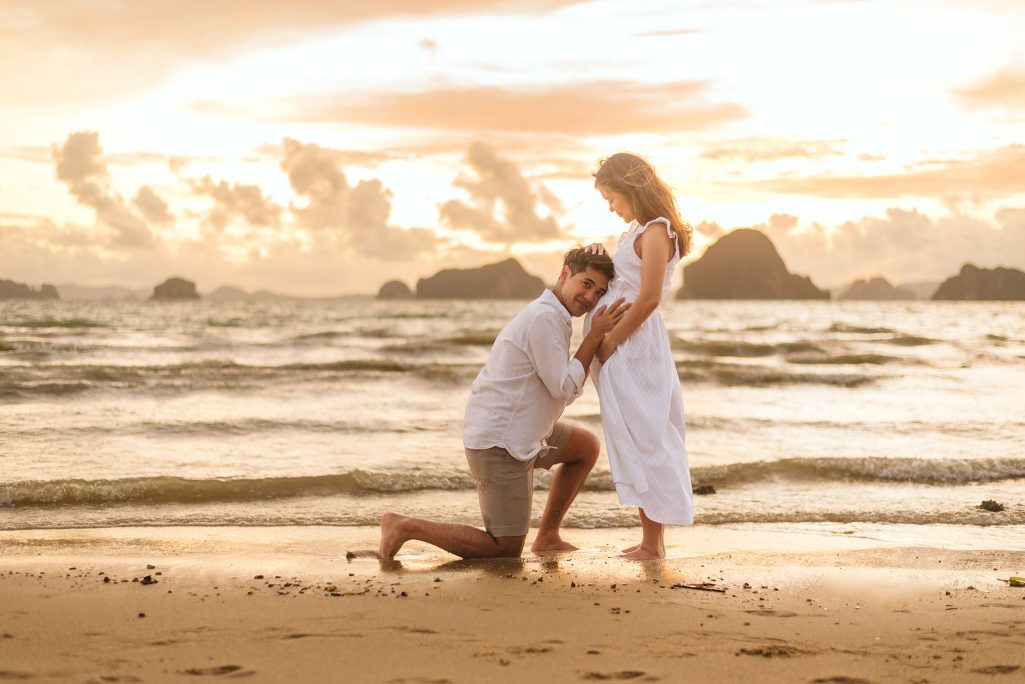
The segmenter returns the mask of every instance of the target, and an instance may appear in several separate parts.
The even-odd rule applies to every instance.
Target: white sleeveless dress
[[[670,350],[668,332],[657,308],[615,351],[604,365],[593,362],[590,374],[598,392],[606,449],[620,503],[639,506],[650,519],[663,524],[690,525],[693,521],[693,497],[685,441],[684,410],[678,373]],[[642,226],[634,220],[620,239],[618,251],[614,257],[615,275],[609,290],[594,309],[609,304],[620,297],[631,303],[639,296],[641,281],[641,261],[634,249],[635,240],[650,226],[662,223],[671,239],[677,237],[668,220],[660,217]],[[676,253],[667,266],[662,292],[663,301],[670,293],[671,279],[680,257]],[[585,322],[585,332],[590,326],[590,314]]]

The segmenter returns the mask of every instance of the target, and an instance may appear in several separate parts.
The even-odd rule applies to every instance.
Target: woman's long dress
[[[656,309],[614,352],[604,365],[594,361],[591,374],[598,391],[607,454],[620,503],[639,506],[648,518],[663,524],[691,524],[693,520],[693,497],[685,441],[684,410],[678,373],[671,353],[668,336],[660,311]],[[594,310],[621,297],[631,303],[638,298],[641,281],[641,260],[634,250],[634,243],[650,225],[662,223],[671,239],[677,237],[666,218],[658,218],[642,226],[634,221],[621,238],[618,251],[614,257],[615,275],[608,291]],[[677,252],[667,266],[662,292],[663,301],[669,295],[671,279],[680,257]]]

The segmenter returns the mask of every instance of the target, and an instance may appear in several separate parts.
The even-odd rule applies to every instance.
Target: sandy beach
[[[1025,555],[1018,551],[956,550],[895,546],[863,533],[795,536],[766,526],[675,530],[665,561],[639,563],[616,560],[616,549],[631,542],[636,530],[572,530],[569,538],[583,547],[575,553],[467,563],[415,543],[405,546],[395,563],[381,563],[367,553],[377,541],[376,528],[289,527],[271,528],[129,528],[0,532],[0,679],[15,681],[112,682],[187,681],[220,678],[260,681],[432,682],[637,680],[656,681],[907,682],[1019,681],[1025,669],[1025,592],[999,580],[1025,573]]]

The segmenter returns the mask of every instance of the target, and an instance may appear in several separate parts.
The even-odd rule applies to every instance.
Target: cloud
[[[660,133],[703,130],[747,117],[746,109],[735,103],[709,103],[706,98],[710,83],[706,81],[686,81],[654,85],[623,81],[597,81],[525,89],[514,89],[495,86],[454,87],[415,92],[368,93],[358,97],[349,92],[327,97],[294,98],[285,103],[286,117],[290,120],[357,123],[388,127],[469,132],[498,131],[532,133],[563,133],[577,135],[608,135],[628,133]]]
[[[976,108],[1025,108],[1025,65],[1006,67],[975,83],[964,87],[954,89],[954,93],[965,106]]]
[[[434,232],[423,228],[404,229],[389,225],[392,193],[378,179],[362,180],[351,186],[338,163],[336,152],[311,143],[307,144],[288,138],[283,141],[283,156],[279,166],[288,176],[292,189],[307,200],[306,206],[292,206],[291,210],[299,225],[313,230],[320,240],[335,246],[351,248],[364,255],[387,260],[407,260],[419,253],[432,250],[437,243]]]
[[[168,255],[160,245],[148,250],[118,249],[98,238],[95,227],[67,225],[59,226],[44,217],[14,223],[0,220],[0,272],[15,280],[31,283],[79,282],[83,284],[106,285],[115,282],[125,282],[137,286],[151,287],[175,270]]]
[[[53,151],[57,178],[65,182],[73,196],[82,204],[95,210],[99,222],[113,229],[112,245],[136,248],[144,248],[153,246],[153,237],[146,224],[110,186],[109,176],[103,160],[98,134],[94,132],[79,132],[70,134],[62,147]]]
[[[1025,166],[1025,145],[1016,144],[978,153],[974,158],[965,160],[946,160],[929,162],[910,168],[905,173],[871,176],[825,176],[802,178],[787,178],[753,182],[749,185],[774,192],[800,194],[823,197],[857,197],[886,198],[904,196],[937,197],[947,195],[977,194],[984,197],[1018,193],[1022,191],[1023,170]]]
[[[469,201],[449,200],[440,207],[440,217],[443,223],[455,229],[467,229],[476,232],[488,241],[509,244],[520,242],[542,241],[560,237],[562,232],[552,213],[562,211],[558,201],[543,185],[529,183],[515,163],[499,156],[489,144],[475,141],[469,148],[467,162],[474,176],[460,176],[453,184],[468,192]],[[551,212],[544,216],[539,214],[538,207],[545,207]]]
[[[132,201],[148,222],[159,225],[167,225],[173,222],[174,218],[167,203],[149,186],[144,185],[140,187]]]
[[[679,29],[669,29],[638,32],[633,35],[636,37],[673,37],[703,33],[704,29],[683,28]]]
[[[307,0],[287,3],[280,0],[186,0],[142,2],[135,0],[108,0],[100,5],[76,0],[6,0],[0,4],[0,85],[8,102],[23,104],[46,104],[103,100],[149,87],[182,63],[234,53],[244,49],[269,47],[305,41],[314,33],[386,18],[418,18],[460,13],[523,13],[540,12],[574,4],[582,0],[533,0],[524,4],[502,0],[382,0],[378,2],[340,2],[336,0]]]
[[[701,153],[700,158],[719,159],[737,158],[752,162],[769,161],[786,158],[807,158],[811,159],[844,154],[838,147],[844,141],[798,141],[770,138],[749,138],[745,139],[717,142],[707,145],[705,151]]]
[[[817,223],[801,224],[797,217],[784,214],[772,216],[766,223],[753,226],[770,236],[791,271],[811,275],[819,285],[834,286],[845,284],[855,279],[882,274],[893,282],[938,281],[956,273],[966,261],[989,267],[999,265],[1025,269],[1025,209],[1005,207],[997,212],[992,221],[955,212],[940,218],[932,218],[914,209],[890,208],[883,217],[869,216],[830,227]]]
[[[18,146],[12,147],[0,148],[0,158],[41,163],[49,165],[52,161],[52,151],[50,148],[41,146]]]
[[[282,208],[273,202],[270,197],[265,196],[259,186],[228,182],[223,180],[216,182],[208,175],[197,181],[191,181],[192,190],[198,195],[211,197],[214,201],[214,206],[207,215],[205,223],[219,232],[224,230],[228,225],[237,220],[241,220],[251,226],[280,227]]]
[[[699,234],[710,240],[715,240],[725,234],[725,231],[718,223],[714,222],[703,221],[694,226],[694,230]]]

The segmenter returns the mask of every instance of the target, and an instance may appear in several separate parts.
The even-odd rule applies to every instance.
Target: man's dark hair
[[[589,268],[593,268],[604,275],[611,281],[615,276],[614,267],[611,258],[606,254],[597,254],[586,251],[583,247],[575,247],[564,254],[563,265],[569,267],[570,275],[575,275]]]

